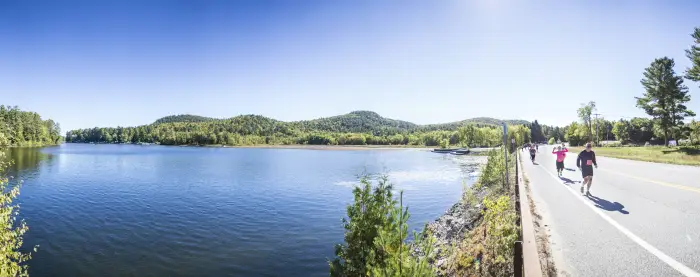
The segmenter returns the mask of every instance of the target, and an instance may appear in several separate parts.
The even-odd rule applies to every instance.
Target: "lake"
[[[32,276],[328,276],[327,260],[332,258],[334,245],[343,241],[342,219],[347,204],[352,201],[352,188],[361,172],[387,173],[398,189],[404,190],[404,203],[409,206],[411,229],[418,229],[439,216],[460,198],[464,183],[474,182],[473,165],[485,157],[443,155],[421,150],[327,150],[182,147],[122,145],[65,144],[57,147],[10,149],[9,156],[16,162],[8,171],[24,181],[20,197],[21,215],[31,228],[25,237],[25,246],[41,245],[29,264]]]

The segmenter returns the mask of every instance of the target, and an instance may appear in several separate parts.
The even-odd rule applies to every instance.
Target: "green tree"
[[[654,132],[654,124],[652,120],[645,118],[634,118],[630,120],[631,127],[630,134],[630,140],[637,144],[644,144],[649,141],[652,140]]]
[[[531,139],[535,142],[541,142],[546,140],[546,138],[543,132],[542,126],[539,124],[537,120],[536,120],[531,124],[530,128],[531,134]]]
[[[693,144],[697,144],[700,140],[700,122],[693,120],[689,125],[688,127],[689,133],[688,137],[692,145]]]
[[[458,130],[460,143],[465,145],[468,147],[472,147],[477,136],[477,128],[472,124],[467,124],[467,125],[459,128]]]
[[[370,177],[366,175],[360,179],[360,186],[353,188],[354,202],[347,207],[347,218],[343,218],[345,244],[336,245],[335,250],[336,258],[329,262],[331,276],[355,277],[370,276],[432,276],[426,261],[415,258],[410,255],[410,249],[405,243],[407,232],[408,209],[403,207],[402,201],[398,206],[392,194],[393,185],[389,183],[386,176],[380,178],[377,184],[373,186]],[[430,243],[419,243],[419,245],[426,245]],[[420,238],[418,242],[425,242]]]
[[[380,264],[368,265],[369,276],[378,277],[426,277],[435,275],[435,271],[428,262],[432,255],[432,250],[434,239],[430,234],[426,233],[419,234],[415,232],[413,234],[416,239],[416,245],[425,252],[426,256],[420,259],[411,255],[411,246],[405,243],[408,236],[408,221],[409,217],[408,208],[403,206],[403,192],[401,192],[399,206],[394,206],[390,213],[388,223],[380,229],[377,237],[374,242],[374,248],[370,253],[370,260],[376,260],[384,255],[384,262]]]
[[[14,202],[20,191],[20,185],[9,186],[8,179],[4,175],[0,177],[0,211],[0,221],[4,227],[0,229],[0,247],[0,276],[28,276],[27,270],[28,268],[26,262],[31,259],[31,253],[22,253],[20,250],[23,244],[23,236],[29,228],[24,220],[16,221],[19,211],[19,206]],[[0,150],[0,172],[4,172],[9,164],[5,159],[5,152]],[[35,246],[33,251],[36,252],[38,246]]]
[[[635,97],[637,100],[637,106],[654,118],[656,124],[663,134],[665,144],[668,145],[669,138],[674,135],[673,132],[676,127],[683,124],[683,118],[696,115],[684,105],[691,99],[688,93],[688,89],[683,83],[683,78],[676,75],[674,69],[675,63],[672,58],[665,57],[654,60],[649,67],[645,69],[644,76],[641,82],[646,91],[642,97]]]
[[[0,105],[0,132],[4,138],[4,142],[8,145],[13,146],[39,146],[56,144],[61,143],[62,139],[60,135],[60,128],[59,124],[50,119],[44,120],[37,113],[21,110],[17,107],[12,107]]]
[[[612,132],[615,136],[620,142],[625,143],[630,141],[630,135],[631,127],[632,127],[629,121],[623,120],[622,119],[618,121],[613,125]]]
[[[700,82],[700,27],[696,27],[691,35],[694,40],[694,44],[690,48],[686,50],[686,56],[690,59],[691,63],[691,67],[686,70],[685,78],[696,82]]]
[[[581,121],[585,125],[587,133],[587,141],[593,141],[592,130],[592,115],[593,113],[596,109],[596,104],[594,101],[590,101],[590,102],[586,104],[582,104],[582,106],[577,110],[578,116]]]
[[[372,189],[372,183],[368,176],[363,176],[360,181],[361,186],[353,188],[354,202],[347,207],[347,218],[342,218],[345,231],[345,244],[336,245],[335,250],[336,257],[330,264],[330,276],[366,276],[369,266],[377,266],[383,264],[384,253],[376,252],[371,260],[370,254],[374,248],[374,242],[382,228],[390,224],[389,214],[396,202],[393,198],[392,191],[393,187],[388,181],[386,177],[380,179],[376,187]]]
[[[581,145],[585,142],[586,133],[588,128],[584,125],[577,122],[572,122],[566,130],[565,138],[572,146],[576,146]]]

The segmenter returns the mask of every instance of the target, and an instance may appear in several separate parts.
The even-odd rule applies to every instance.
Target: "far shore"
[[[214,145],[162,145],[160,146],[183,147],[201,147],[224,148],[256,148],[265,149],[263,148],[272,149],[295,149],[318,150],[423,150],[428,151],[439,148],[439,146],[428,146],[406,145],[303,145],[299,144],[291,145],[273,145],[269,144],[253,145],[224,145],[216,144]],[[483,154],[492,148],[471,148],[473,154]],[[133,145],[137,145],[139,144],[127,143]],[[148,144],[151,145],[161,145],[159,144]],[[107,143],[97,143],[100,144],[109,144]],[[83,145],[88,143],[79,143]]]
[[[430,150],[435,147],[427,147],[400,145],[330,145],[243,145],[233,146],[225,145],[227,146],[215,145],[207,145],[203,147],[242,148],[259,148],[282,149],[297,149],[320,150],[405,150],[409,149],[414,150]]]

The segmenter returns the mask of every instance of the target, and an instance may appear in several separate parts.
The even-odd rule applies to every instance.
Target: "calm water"
[[[481,158],[435,154],[418,150],[325,151],[313,150],[273,149],[197,148],[156,146],[67,144],[63,146],[39,149],[12,149],[9,156],[15,160],[12,172],[25,182],[20,195],[21,213],[31,227],[24,244],[41,246],[29,265],[31,276],[328,276],[327,259],[333,257],[333,245],[342,242],[343,234],[341,219],[345,214],[345,207],[352,199],[351,190],[357,175],[363,172],[389,172],[390,179],[405,192],[404,201],[409,207],[412,228],[418,228],[437,217],[459,199],[463,181],[473,182],[468,165]]]

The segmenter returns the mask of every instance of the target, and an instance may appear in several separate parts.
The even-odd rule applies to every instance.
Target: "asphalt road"
[[[700,203],[700,167],[683,166],[651,163],[601,157],[597,157],[599,169],[595,169],[591,192],[593,197],[582,196],[579,190],[582,180],[581,173],[576,167],[577,152],[567,154],[563,178],[556,177],[555,156],[549,147],[540,147],[534,164],[530,162],[528,153],[522,151],[523,169],[530,181],[534,201],[547,229],[555,263],[561,276],[700,276]]]

